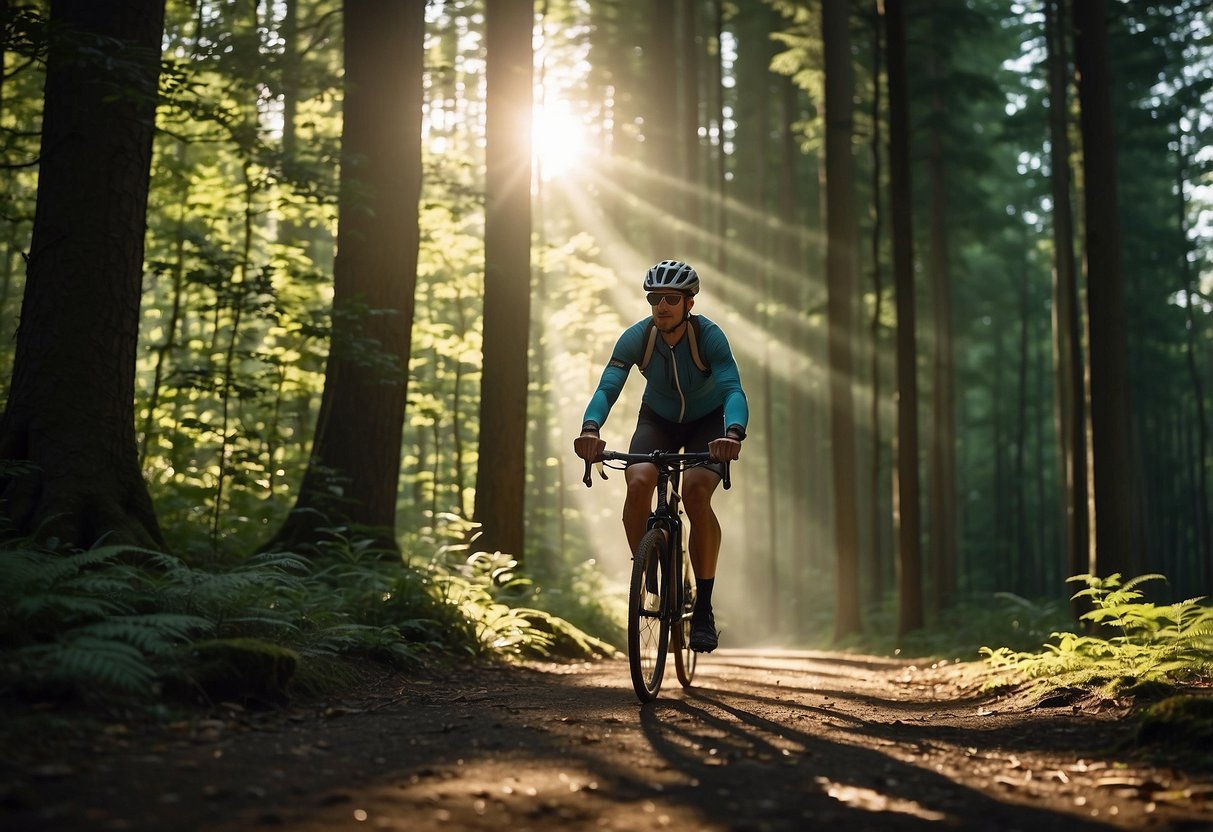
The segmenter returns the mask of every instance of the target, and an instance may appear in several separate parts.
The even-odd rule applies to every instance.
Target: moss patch
[[[1206,753],[1213,745],[1213,696],[1184,694],[1169,697],[1151,706],[1143,713],[1136,735],[1137,745],[1142,746],[1166,745],[1171,751],[1181,746]]]

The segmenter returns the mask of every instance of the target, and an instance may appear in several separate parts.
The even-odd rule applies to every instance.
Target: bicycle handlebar
[[[582,482],[588,487],[592,487],[591,465],[595,462],[614,461],[629,463],[649,463],[670,468],[677,466],[682,470],[692,467],[696,467],[716,462],[707,452],[686,453],[672,453],[661,451],[637,454],[619,452],[606,450],[595,460],[585,460],[585,474]],[[723,461],[723,486],[726,491],[731,488],[730,467],[731,461]],[[600,468],[600,477],[607,479],[606,472]]]

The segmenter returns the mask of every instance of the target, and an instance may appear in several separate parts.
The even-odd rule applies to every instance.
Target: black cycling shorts
[[[697,453],[707,452],[709,442],[725,435],[723,405],[697,420],[685,423],[673,422],[662,417],[646,404],[642,404],[638,416],[637,425],[629,447],[629,453],[647,453],[656,451]],[[705,467],[723,478],[723,463],[714,463]]]

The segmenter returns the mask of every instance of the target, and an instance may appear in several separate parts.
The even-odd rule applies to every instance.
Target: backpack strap
[[[700,322],[697,317],[693,315],[689,317],[690,326],[688,327],[687,336],[689,340],[689,345],[693,362],[700,371],[706,374],[710,373],[710,369],[706,363],[702,360],[699,350]]]
[[[638,366],[639,370],[643,372],[647,367],[651,361],[654,352],[658,331],[654,322],[650,319],[647,325],[644,339],[645,345],[642,359]]]
[[[692,361],[699,370],[706,374],[710,373],[710,367],[702,360],[699,350],[700,323],[697,317],[693,315],[689,317],[689,325],[687,330],[688,344],[690,349]],[[645,345],[642,359],[637,366],[641,371],[645,370],[651,361],[659,332],[651,319],[647,325],[644,339]]]

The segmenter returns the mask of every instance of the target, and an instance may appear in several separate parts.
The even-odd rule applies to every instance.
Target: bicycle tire
[[[683,590],[681,594],[681,616],[674,628],[674,650],[676,675],[683,687],[691,686],[696,670],[698,654],[690,648],[691,622],[690,615],[694,609],[697,593],[692,567],[687,554],[684,550],[682,576]]]
[[[660,585],[665,576],[659,576],[656,588],[649,585],[649,562],[654,559],[660,560],[667,538],[665,530],[654,528],[646,532],[639,545],[633,560],[633,568],[629,596],[628,631],[628,657],[631,676],[635,692],[642,703],[651,701],[657,697],[663,678],[669,642],[669,627],[662,613],[663,599]]]

